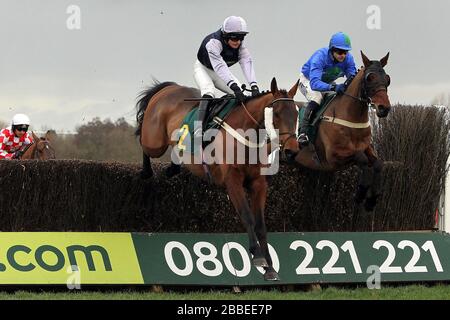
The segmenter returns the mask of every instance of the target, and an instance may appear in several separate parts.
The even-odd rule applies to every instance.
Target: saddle
[[[207,112],[203,126],[203,131],[214,128],[219,128],[219,124],[213,120],[216,116],[224,121],[229,114],[237,104],[236,99],[233,95],[225,95],[220,98],[211,100],[208,105]],[[194,144],[194,123],[198,117],[198,105],[188,113],[184,118],[179,131],[178,138],[178,147],[182,150],[191,153],[193,153],[197,151]],[[212,141],[205,141],[204,147]]]
[[[326,93],[319,108],[315,113],[310,125],[307,129],[307,134],[309,138],[312,143],[314,142],[317,136],[317,132],[320,122],[323,118],[323,114],[327,109],[330,104],[334,99],[337,95],[336,93]],[[298,126],[300,129],[300,125],[303,119],[305,111],[305,108],[301,107],[303,108],[299,108],[298,121]]]

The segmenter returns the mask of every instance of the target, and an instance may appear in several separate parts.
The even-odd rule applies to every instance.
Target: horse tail
[[[155,94],[164,88],[171,85],[176,85],[176,82],[160,82],[154,79],[154,84],[141,92],[137,98],[139,99],[136,104],[137,113],[136,118],[138,126],[137,130],[135,131],[135,135],[139,137],[141,133],[142,125],[145,111],[150,100]]]

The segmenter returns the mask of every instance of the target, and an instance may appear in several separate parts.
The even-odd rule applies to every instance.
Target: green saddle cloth
[[[184,151],[193,154],[197,152],[199,146],[194,145],[194,123],[198,118],[198,105],[188,113],[184,118],[178,133],[178,147]],[[204,126],[204,132],[209,129],[215,128],[219,128],[219,124],[218,124],[212,120],[217,117],[224,120],[231,111],[236,105],[236,98],[229,98],[224,100],[214,103],[214,106],[208,106],[208,113],[205,121],[207,121],[206,126]],[[217,108],[221,108],[219,112],[213,112]]]
[[[323,114],[328,107],[332,100],[336,97],[336,93],[331,93],[333,94],[326,94],[321,104],[319,109],[315,114],[311,122],[311,127],[310,125],[307,129],[307,134],[311,142],[314,142],[317,136],[318,125],[319,125],[321,119]],[[299,111],[298,119],[299,123],[299,129],[303,119],[304,118],[305,108],[300,108]]]

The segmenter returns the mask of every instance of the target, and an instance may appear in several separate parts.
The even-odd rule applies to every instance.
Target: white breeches
[[[209,69],[203,65],[197,60],[194,64],[194,78],[197,85],[201,92],[201,95],[207,94],[213,97],[216,97],[215,91],[217,89],[227,94],[233,94],[233,90],[230,89],[226,84],[214,71]],[[240,82],[233,76],[234,81],[238,84],[239,88],[241,86]]]
[[[312,90],[310,85],[310,81],[301,73],[300,74],[300,81],[299,88],[302,93],[306,98],[308,101],[314,101],[320,105],[323,99],[323,95],[321,92]]]

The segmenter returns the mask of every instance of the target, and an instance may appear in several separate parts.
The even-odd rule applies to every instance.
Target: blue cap
[[[351,48],[351,43],[350,39],[348,35],[342,32],[338,32],[331,37],[329,44],[329,49],[335,48],[343,50],[349,51],[353,48]]]

